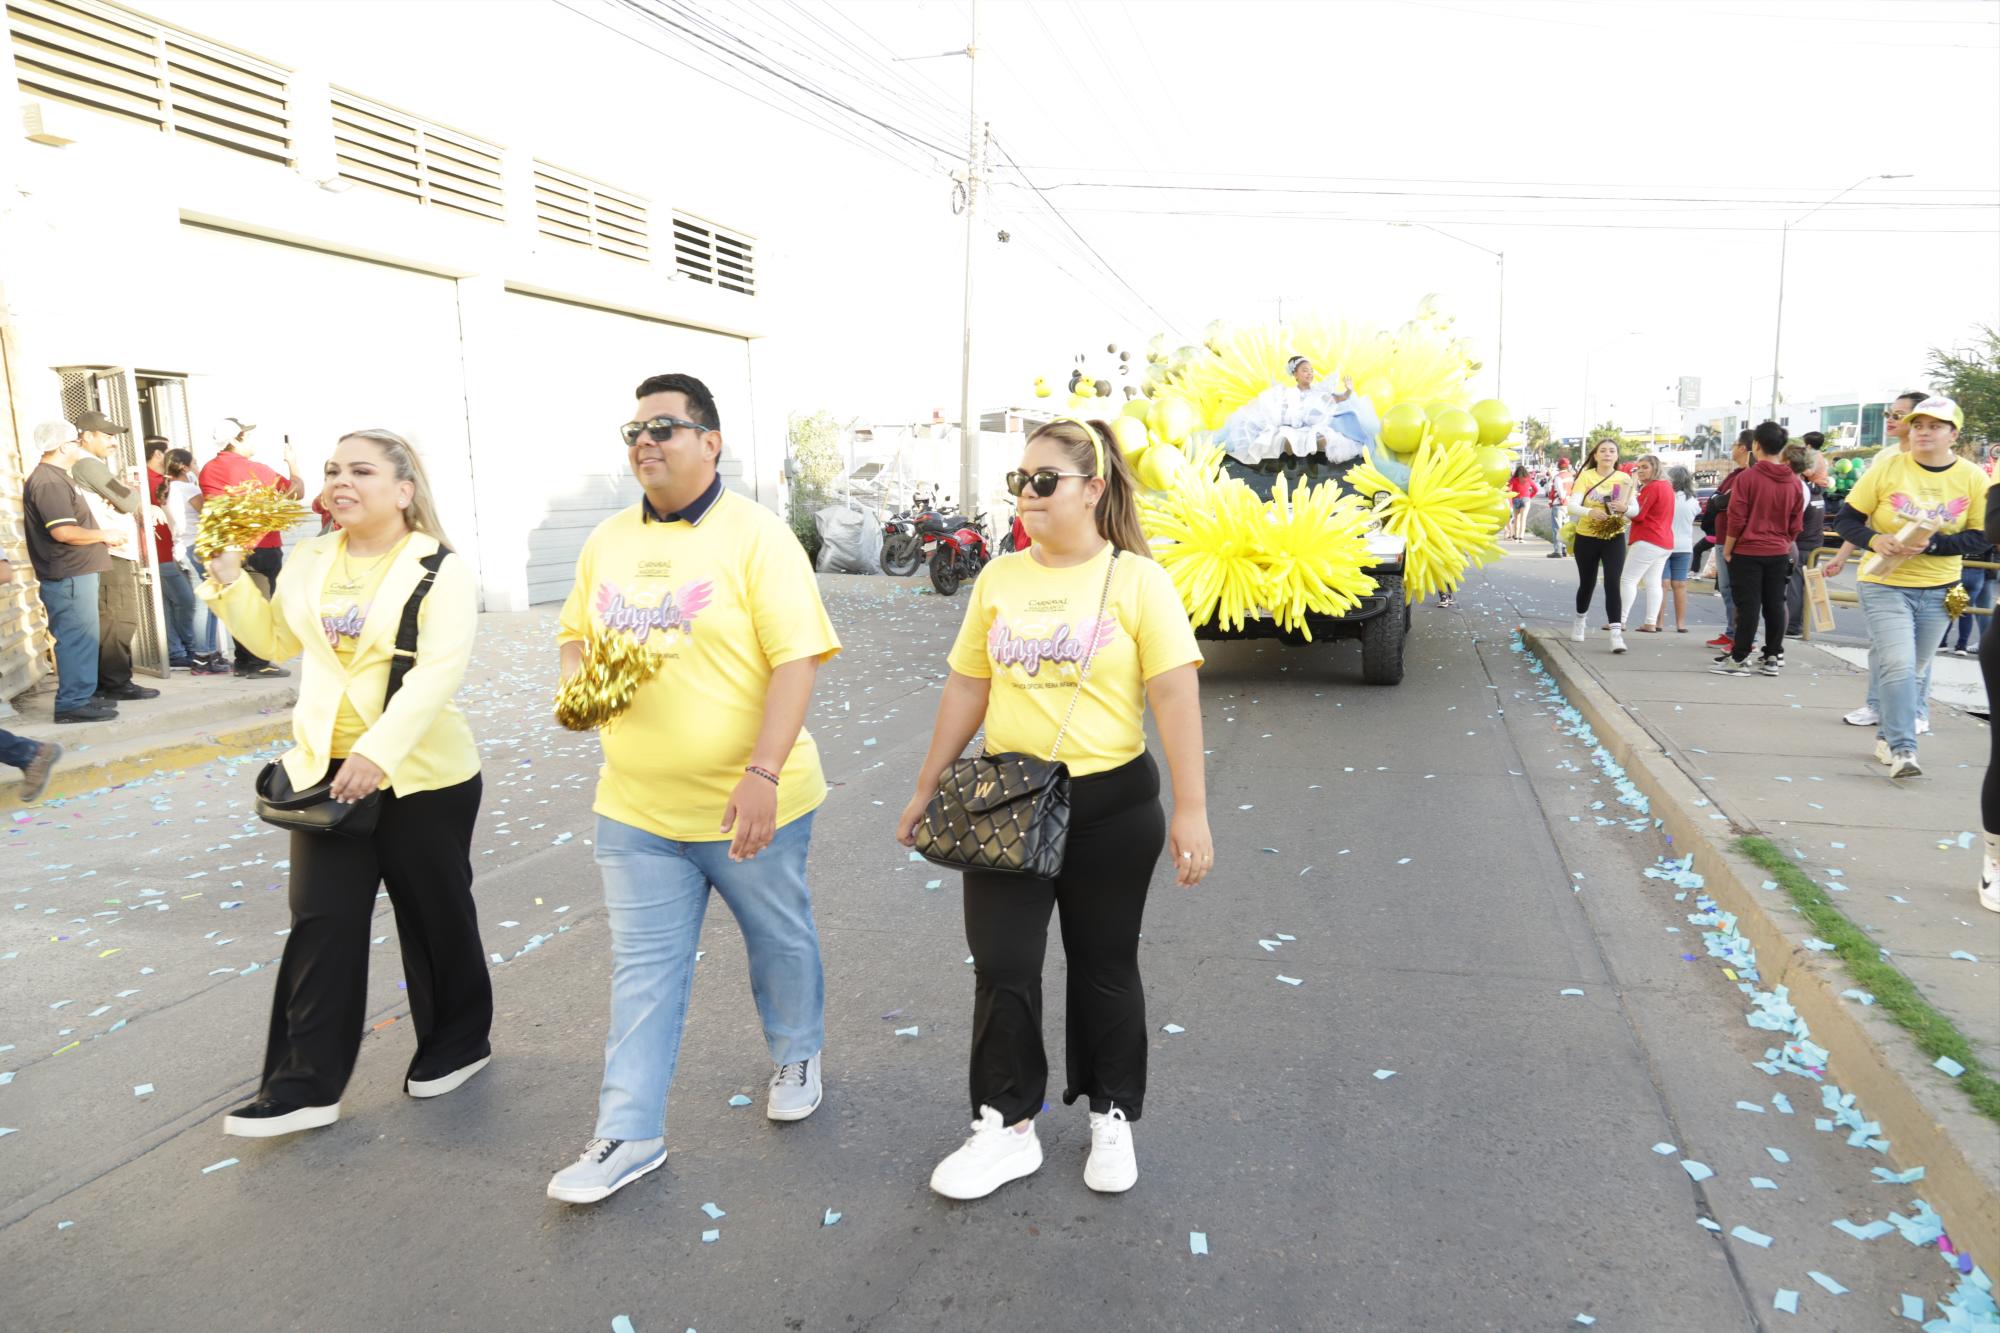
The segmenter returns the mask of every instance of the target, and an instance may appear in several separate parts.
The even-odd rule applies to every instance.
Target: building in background
[[[1862,393],[1823,394],[1809,399],[1780,401],[1776,420],[1795,436],[1818,430],[1827,436],[1827,448],[1875,447],[1884,443],[1885,410],[1906,385]],[[1739,432],[1769,418],[1769,402],[1759,405],[1736,400],[1729,403],[1706,405],[1682,410],[1682,429],[1691,445],[1701,449],[1707,456],[1727,456]]]
[[[555,142],[504,142],[448,105],[394,105],[371,95],[368,68],[307,69],[98,0],[8,0],[8,40],[13,79],[0,95],[0,342],[11,396],[0,410],[0,541],[19,556],[18,495],[33,422],[94,407],[134,427],[126,446],[157,433],[207,459],[211,424],[226,415],[257,423],[258,457],[276,465],[289,436],[311,481],[341,431],[382,425],[410,436],[427,462],[452,545],[476,565],[485,609],[513,610],[563,597],[582,541],[596,521],[637,498],[612,419],[645,372],[696,372],[714,388],[725,415],[727,485],[772,507],[782,506],[782,419],[768,444],[753,391],[757,338],[766,329],[758,242],[765,220],[714,206],[694,179],[668,178],[660,156]],[[40,647],[32,582],[0,592],[0,698],[31,684]],[[572,169],[566,151],[589,147],[604,179]]]

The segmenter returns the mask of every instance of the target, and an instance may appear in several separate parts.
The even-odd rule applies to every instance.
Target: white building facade
[[[1827,436],[1827,448],[1875,447],[1884,443],[1885,411],[1900,392],[1917,386],[1877,387],[1868,391],[1822,394],[1808,399],[1780,401],[1775,419],[1794,436],[1817,430]],[[1712,442],[1719,442],[1720,452],[1726,455],[1739,432],[1771,417],[1769,403],[1747,404],[1740,400],[1688,409],[1682,411],[1682,431],[1690,441],[1702,441],[1711,457],[1718,451]]]
[[[368,96],[367,71],[292,66],[99,0],[8,0],[9,81],[0,100],[0,548],[15,556],[22,579],[0,593],[0,699],[25,690],[42,668],[41,616],[20,542],[20,489],[35,421],[98,407],[142,435],[161,435],[207,461],[212,423],[228,415],[255,423],[259,460],[279,464],[289,436],[314,494],[316,475],[342,431],[380,425],[409,436],[425,459],[453,546],[476,565],[485,610],[515,610],[564,597],[581,543],[596,521],[638,498],[615,430],[646,373],[695,373],[714,389],[724,421],[726,484],[774,508],[782,507],[783,412],[760,412],[754,389],[762,311],[757,217],[722,216],[638,153],[609,181],[568,168],[563,143],[500,142],[438,107],[389,105]]]

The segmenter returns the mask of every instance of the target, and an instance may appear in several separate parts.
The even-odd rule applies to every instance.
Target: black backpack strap
[[[438,550],[419,561],[426,572],[405,603],[396,638],[384,701],[385,710],[401,687],[405,677],[415,664],[421,606],[432,586],[446,556],[452,552],[441,545]]]

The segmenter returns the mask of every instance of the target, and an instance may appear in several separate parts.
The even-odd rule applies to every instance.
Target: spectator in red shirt
[[[170,667],[191,670],[198,664],[194,646],[195,601],[189,571],[175,560],[172,528],[165,520],[153,523],[153,534],[168,641]],[[148,500],[162,510],[166,507],[169,482],[166,472],[170,442],[163,437],[153,436],[145,439]]]
[[[303,498],[304,488],[295,456],[287,440],[285,447],[286,476],[282,479],[270,468],[253,460],[254,447],[249,438],[256,427],[230,416],[214,427],[213,439],[220,451],[200,470],[199,483],[204,497],[212,497],[248,479],[284,489],[294,499]],[[276,531],[266,534],[244,560],[244,571],[256,577],[267,598],[275,587],[283,562],[282,537]],[[235,646],[235,674],[241,678],[280,678],[291,673],[253,654],[239,642]]]
[[[1721,556],[1728,564],[1735,619],[1731,649],[1712,668],[1717,674],[1744,675],[1750,672],[1747,660],[1760,616],[1766,628],[1763,655],[1758,670],[1767,675],[1777,675],[1783,659],[1787,585],[1805,510],[1805,492],[1798,477],[1780,458],[1790,438],[1784,426],[1767,420],[1754,429],[1757,462],[1736,474],[1725,513],[1726,533]]]
[[[1516,466],[1508,484],[1511,495],[1511,515],[1506,534],[1508,540],[1518,541],[1525,540],[1527,533],[1526,528],[1529,503],[1536,493],[1536,487],[1525,466]]]
[[[1637,606],[1636,595],[1643,587],[1646,604],[1637,632],[1656,632],[1663,607],[1663,574],[1674,545],[1673,536],[1674,494],[1672,484],[1665,479],[1665,469],[1657,455],[1647,454],[1636,460],[1631,472],[1638,487],[1628,535],[1627,556],[1621,586],[1621,601],[1627,609]]]

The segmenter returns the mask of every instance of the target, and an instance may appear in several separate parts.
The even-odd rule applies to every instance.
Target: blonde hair
[[[393,468],[397,480],[411,483],[413,487],[411,500],[404,512],[405,521],[411,529],[433,537],[443,546],[449,547],[450,543],[438,518],[436,504],[421,459],[409,441],[395,432],[379,427],[346,432],[339,440],[362,439],[373,443]]]
[[[1098,459],[1103,456],[1105,489],[1102,500],[1095,508],[1095,525],[1098,533],[1118,549],[1151,558],[1150,549],[1139,520],[1137,509],[1137,480],[1106,422],[1094,419],[1084,423],[1061,419],[1042,426],[1029,437],[1029,444],[1040,438],[1051,438],[1063,446],[1072,466],[1089,478],[1099,476]]]

